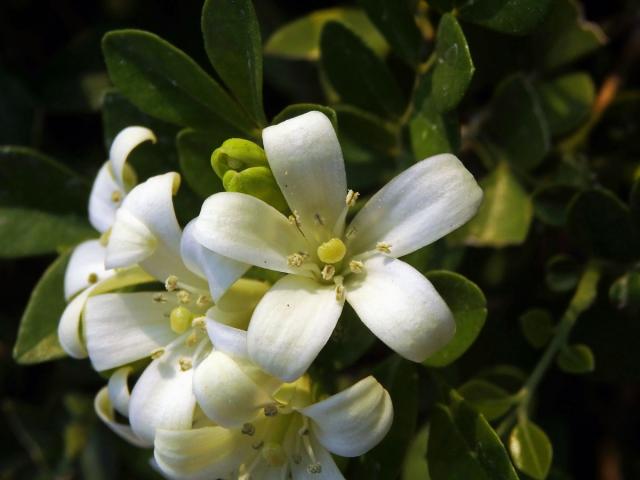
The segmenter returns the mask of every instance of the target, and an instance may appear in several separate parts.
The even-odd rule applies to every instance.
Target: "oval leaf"
[[[215,173],[212,168],[210,160],[212,152],[224,142],[228,137],[219,131],[214,134],[201,132],[190,129],[184,129],[178,133],[176,139],[181,171],[186,181],[196,194],[203,198],[206,198],[216,192],[224,191],[221,180]]]
[[[501,417],[517,402],[509,392],[498,386],[482,379],[473,379],[460,386],[458,392],[464,397],[466,401],[480,412],[488,421],[492,421]]]
[[[560,369],[567,373],[574,374],[582,374],[592,372],[595,368],[595,361],[593,353],[587,345],[582,344],[568,345],[559,352],[557,359],[557,364]]]
[[[543,309],[531,309],[520,316],[520,325],[524,335],[528,342],[535,348],[541,348],[549,342],[553,335],[554,329],[552,317],[548,311]]]
[[[580,125],[588,116],[595,97],[595,86],[590,76],[585,73],[578,72],[564,75],[542,84],[537,88],[542,108],[546,116],[551,133],[555,135],[566,134]]]
[[[518,423],[511,432],[509,439],[509,450],[514,463],[518,469],[536,480],[543,480],[547,477],[551,465],[553,452],[551,444],[545,432],[532,422],[527,419]]]

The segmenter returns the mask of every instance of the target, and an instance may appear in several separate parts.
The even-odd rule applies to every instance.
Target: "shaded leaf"
[[[551,81],[541,84],[537,89],[543,110],[546,116],[551,134],[558,135],[567,133],[580,125],[588,116],[595,97],[595,87],[589,75],[585,73],[577,72],[558,77]]]
[[[565,292],[573,290],[577,284],[581,273],[581,268],[573,258],[565,255],[556,255],[549,260],[545,266],[545,281],[550,290],[557,292]]]
[[[28,144],[31,136],[34,117],[34,102],[32,96],[25,87],[17,80],[0,69],[0,107],[0,144]]]
[[[504,389],[487,381],[480,379],[472,379],[458,388],[458,392],[462,395],[467,402],[475,408],[489,421],[497,419],[504,415],[518,401]]]
[[[395,156],[398,152],[398,134],[393,125],[387,123],[379,117],[357,108],[345,105],[335,106],[335,111],[337,115],[340,135],[347,137],[360,145],[364,148],[376,152],[381,153],[389,157]]]
[[[429,428],[427,424],[415,435],[408,448],[403,462],[401,480],[431,480],[430,477],[426,460],[426,456],[429,433]]]
[[[554,326],[552,318],[549,312],[543,309],[531,309],[521,315],[519,319],[521,328],[524,335],[528,342],[535,348],[541,348],[549,342],[553,336],[554,330]]]
[[[557,364],[560,369],[567,373],[576,374],[582,374],[592,372],[595,368],[595,361],[593,353],[587,345],[581,344],[575,344],[573,345],[568,345],[559,352],[557,359]]]
[[[224,190],[220,179],[213,170],[210,161],[211,155],[214,150],[222,144],[227,137],[219,131],[214,135],[189,129],[184,129],[179,132],[176,138],[176,144],[178,151],[181,171],[186,181],[195,193],[201,197],[206,198],[214,193],[219,192]]]
[[[109,74],[116,87],[139,108],[146,113],[163,120],[178,125],[204,129],[213,128],[221,123],[227,123],[249,134],[253,133],[255,127],[240,108],[217,82],[210,77],[189,57],[183,52],[159,37],[148,32],[137,30],[120,30],[107,33],[103,38],[102,47]]]
[[[456,153],[459,147],[460,141],[460,126],[456,112],[448,112],[443,114],[436,111],[430,103],[426,103],[423,108],[415,113],[409,125],[409,129],[413,154],[416,161],[418,161],[440,153]]]
[[[543,222],[549,225],[556,226],[564,226],[567,220],[569,205],[577,192],[576,187],[568,185],[542,185],[533,193],[533,204],[536,217]]]
[[[463,276],[453,272],[443,271],[432,271],[425,276],[431,282],[447,304],[452,312],[456,323],[456,332],[454,337],[447,345],[425,360],[424,364],[428,366],[439,367],[448,365],[457,359],[473,344],[483,327],[487,316],[486,300],[484,294],[478,286]]]
[[[320,56],[320,36],[326,22],[335,21],[342,23],[360,37],[368,47],[372,49],[378,56],[384,56],[389,48],[387,42],[380,34],[364,12],[360,9],[345,7],[336,7],[327,9],[317,10],[305,16],[288,23],[276,30],[267,41],[264,50],[266,54],[292,59],[309,60],[317,60]]]
[[[517,468],[531,477],[537,480],[544,480],[549,473],[551,465],[553,453],[551,444],[547,436],[542,429],[528,419],[520,421],[512,430],[509,439],[509,449],[512,458]]]
[[[66,304],[64,298],[63,284],[65,270],[71,251],[67,251],[53,262],[44,273],[33,290],[20,323],[16,343],[13,350],[13,357],[18,363],[25,364],[38,363],[59,358],[65,355],[59,343],[57,333],[58,322]]]
[[[629,308],[635,310],[640,308],[640,273],[638,272],[632,271],[616,280],[611,286],[609,290],[609,297],[612,304],[619,309]]]
[[[351,104],[369,111],[398,116],[402,114],[404,107],[404,101],[403,94],[398,84],[385,64],[372,50],[368,48],[358,36],[339,22],[327,22],[322,32],[321,41],[321,65],[329,81],[344,103]]]
[[[264,126],[266,122],[263,108],[262,89],[262,47],[259,26],[251,0],[207,0],[204,4],[202,14],[202,26],[205,48],[209,58],[216,71],[240,103],[260,126]]]

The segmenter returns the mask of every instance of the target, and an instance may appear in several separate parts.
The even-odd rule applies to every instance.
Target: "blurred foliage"
[[[420,366],[401,360],[379,343],[348,308],[313,371],[328,388],[338,387],[361,373],[373,371],[393,397],[397,418],[387,438],[366,456],[343,463],[348,478],[458,479],[600,479],[639,478],[640,358],[636,345],[640,330],[640,151],[637,140],[640,133],[640,12],[636,0],[475,0],[363,0],[344,2],[254,0],[254,9],[234,9],[230,0],[190,1],[102,0],[98,2],[7,0],[0,7],[0,263],[8,288],[0,318],[0,370],[2,389],[0,478],[158,478],[149,463],[150,452],[128,447],[100,424],[93,413],[92,398],[105,381],[84,362],[68,360],[25,366],[62,356],[54,330],[63,308],[62,273],[70,247],[97,234],[86,222],[86,202],[91,183],[117,131],[130,124],[146,125],[157,134],[159,142],[138,147],[130,159],[140,178],[174,169],[186,180],[176,200],[181,223],[196,216],[202,199],[224,187],[210,168],[211,152],[231,136],[259,141],[261,128],[310,110],[323,110],[337,127],[351,183],[366,199],[391,177],[418,160],[443,152],[454,152],[476,176],[486,193],[478,215],[458,232],[405,258],[431,280],[453,311],[458,328],[454,341]]]

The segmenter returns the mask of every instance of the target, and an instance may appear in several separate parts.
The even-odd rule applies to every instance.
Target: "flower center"
[[[323,243],[317,248],[317,254],[320,261],[327,264],[335,264],[339,262],[344,258],[347,249],[343,241],[338,238],[333,238]]]

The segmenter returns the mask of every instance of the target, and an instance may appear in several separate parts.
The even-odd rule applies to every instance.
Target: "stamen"
[[[112,202],[117,204],[118,203],[122,200],[122,194],[120,191],[116,190],[114,190],[111,195],[111,200]]]
[[[178,281],[178,277],[174,275],[169,275],[165,281],[165,287],[167,291],[171,292],[176,290],[177,288]]]
[[[178,299],[180,303],[185,304],[186,304],[190,303],[191,299],[191,295],[188,291],[184,290],[181,290],[176,293]]]
[[[349,268],[352,273],[356,273],[357,274],[362,273],[364,269],[364,265],[362,261],[356,260],[351,260],[349,264]]]
[[[303,252],[297,252],[292,254],[287,257],[287,264],[292,267],[298,267],[302,266],[302,265],[309,256],[307,253]]]
[[[199,307],[204,307],[208,306],[211,302],[211,299],[206,295],[199,295],[196,301],[196,305]]]
[[[98,280],[98,276],[97,274],[92,272],[92,273],[89,274],[87,280],[90,284],[95,284]]]
[[[353,190],[349,189],[347,193],[345,202],[348,208],[349,207],[353,207],[358,199],[360,195],[359,192],[354,192]]]
[[[166,303],[167,301],[166,297],[161,293],[156,293],[158,294],[154,294],[152,298],[154,303]]]
[[[301,225],[300,217],[298,212],[294,210],[292,214],[288,218],[289,222],[294,225],[299,229]]]
[[[165,353],[165,349],[163,348],[157,348],[151,352],[150,357],[153,360],[155,360],[159,358]]]
[[[309,465],[308,464],[307,471],[310,474],[319,474],[322,472],[322,468],[320,463],[314,463]]]
[[[180,369],[183,371],[187,371],[191,369],[192,367],[192,363],[191,359],[185,358],[180,358],[178,364],[179,362]]]
[[[269,404],[264,407],[264,415],[268,417],[273,417],[277,415],[278,413],[278,409],[277,405],[273,404]]]
[[[344,301],[345,295],[345,288],[343,284],[343,277],[340,275],[333,277],[333,280],[336,286],[335,290],[336,300],[336,301],[340,302]]]
[[[182,305],[173,309],[170,314],[170,324],[172,331],[178,334],[182,334],[188,329],[192,322],[193,318],[193,313]]]
[[[206,328],[206,318],[205,316],[201,316],[196,318],[191,322],[191,326],[195,328],[199,328],[202,329]]]
[[[192,347],[197,343],[198,339],[196,332],[192,332],[187,338],[185,343],[186,343],[187,346]]]
[[[332,265],[325,265],[322,271],[321,272],[322,278],[327,281],[331,280],[335,274],[335,267]]]
[[[244,423],[241,430],[241,433],[249,436],[253,436],[254,435],[256,430],[254,425],[251,423]]]
[[[318,258],[324,263],[329,264],[335,264],[339,262],[344,258],[347,249],[344,243],[338,238],[332,238],[318,246],[317,251]]]
[[[390,244],[386,242],[378,242],[376,245],[376,250],[382,253],[390,254],[391,250],[391,244]]]

